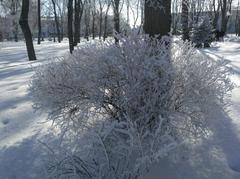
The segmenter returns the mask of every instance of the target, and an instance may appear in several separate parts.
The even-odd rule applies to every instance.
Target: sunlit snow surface
[[[40,46],[35,43],[36,53],[39,60],[36,62],[28,62],[24,42],[13,43],[9,42],[0,43],[0,179],[29,179],[33,178],[40,179],[44,179],[44,170],[42,166],[43,160],[42,145],[39,141],[49,140],[45,136],[49,124],[43,123],[47,115],[35,113],[32,107],[32,102],[27,90],[29,80],[32,74],[32,68],[48,59],[55,57],[60,57],[68,52],[68,42],[64,40],[61,44],[45,41]],[[196,146],[190,152],[175,163],[169,162],[166,158],[154,165],[146,176],[142,177],[144,179],[209,179],[240,179],[240,89],[236,88],[232,94],[232,100],[233,104],[229,116],[216,111],[214,113],[214,121],[212,125],[214,133],[211,138]],[[214,59],[223,57],[231,62],[230,64],[234,73],[232,79],[236,84],[240,86],[240,39],[234,38],[230,38],[224,43],[214,43],[212,48],[201,51]]]

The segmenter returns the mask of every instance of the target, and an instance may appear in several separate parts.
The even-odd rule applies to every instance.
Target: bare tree
[[[89,40],[89,36],[90,22],[90,17],[91,11],[90,13],[91,5],[90,0],[87,0],[86,2],[86,6],[84,10],[85,12],[84,16],[85,28],[85,35],[84,35],[87,40]]]
[[[98,0],[99,6],[99,38],[100,40],[102,35],[102,31],[103,17],[103,9],[105,4],[106,3],[101,1],[103,0]]]
[[[41,42],[41,0],[36,1],[38,2],[38,44],[42,43]]]
[[[22,0],[22,8],[19,23],[23,32],[26,43],[27,50],[29,59],[30,61],[35,60],[36,60],[36,57],[34,48],[32,40],[32,36],[31,31],[29,27],[28,21],[29,5],[29,0]]]
[[[91,5],[92,9],[91,7],[92,11],[91,10],[92,13],[92,38],[95,39],[95,26],[96,12],[96,0],[92,0],[92,7]]]
[[[108,19],[108,13],[110,8],[111,2],[110,0],[107,1],[107,6],[104,19],[104,34],[103,38],[104,42],[107,37],[107,33]]]
[[[171,26],[171,1],[169,0],[154,1],[152,0],[145,0],[145,12],[144,29],[145,33],[150,35],[151,36],[159,35],[159,37],[166,35],[169,35],[170,30]]]
[[[188,20],[189,12],[189,0],[182,0],[182,12],[181,16],[182,28],[182,38],[184,41],[188,41],[190,39],[189,34]]]
[[[113,6],[114,20],[114,29],[115,33],[119,34],[120,32],[120,0],[113,0],[113,4],[112,2]],[[118,40],[115,36],[115,42],[118,43]]]
[[[222,20],[221,27],[221,31],[226,32],[227,30],[227,26],[231,11],[232,5],[232,1],[234,0],[220,0],[221,12]]]
[[[69,0],[68,3],[68,30],[69,46],[70,52],[71,54],[74,49],[74,45],[73,32],[73,0]]]
[[[237,10],[235,22],[235,31],[237,36],[240,36],[240,12],[239,14],[240,1],[238,0]]]
[[[57,16],[56,4],[55,0],[52,0],[53,9],[55,22],[57,33],[58,40],[59,44],[61,41],[61,37],[60,28],[58,14]]]
[[[211,7],[210,6],[210,11],[211,11],[213,15],[211,16],[213,16],[212,18],[213,20],[212,19],[213,28],[216,29],[220,30],[218,27],[218,23],[220,12],[220,5],[221,5],[219,1],[220,0],[212,0]]]
[[[173,34],[177,34],[178,26],[178,25],[180,21],[180,17],[179,15],[181,10],[180,6],[181,8],[180,3],[181,3],[180,1],[182,0],[172,0],[172,32]]]
[[[1,9],[0,11],[4,11],[3,13],[10,16],[11,23],[9,23],[9,26],[7,30],[7,33],[12,32],[13,38],[15,42],[18,42],[18,29],[19,25],[17,20],[18,18],[19,7],[21,7],[20,1],[18,0],[2,0],[0,6],[1,4]]]
[[[74,16],[75,16],[74,21],[74,46],[78,45],[76,44],[80,42],[80,0],[74,0],[74,9],[75,11]]]

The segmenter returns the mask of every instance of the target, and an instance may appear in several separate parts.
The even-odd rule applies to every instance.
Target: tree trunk
[[[181,16],[182,28],[182,39],[185,41],[189,41],[190,37],[189,36],[188,18],[189,12],[188,7],[189,9],[189,0],[182,0],[182,12]]]
[[[41,42],[41,4],[40,0],[38,0],[38,44],[42,43]]]
[[[120,0],[114,0],[113,4],[114,10],[113,9],[114,13],[114,29],[116,34],[119,34],[120,32],[120,14],[119,10]],[[115,37],[115,43],[118,43],[119,40]]]
[[[145,15],[144,26],[144,30],[146,34],[148,34],[153,37],[156,35],[159,35],[159,39],[160,38],[165,35],[169,35],[171,26],[171,1],[169,0],[162,0],[161,6],[162,4],[163,8],[164,9],[160,8],[151,6],[150,3],[145,0],[145,10],[144,17]]]
[[[56,9],[56,5],[55,0],[52,0],[53,8],[54,12],[54,16],[56,27],[58,40],[59,44],[61,41],[61,35],[59,22]]]
[[[227,26],[227,17],[226,19],[227,15],[227,0],[223,0],[222,5],[222,13],[221,11],[222,15],[221,13],[222,17],[221,31],[226,32]]]
[[[74,45],[73,32],[73,26],[72,28],[73,24],[72,25],[73,21],[73,0],[69,0],[68,3],[68,30],[69,46],[70,52],[71,54],[74,49]]]
[[[110,6],[110,2],[107,7],[107,8],[104,19],[104,31],[103,40],[105,41],[107,37],[107,31],[108,17],[108,13]]]
[[[237,10],[236,14],[235,25],[235,32],[236,36],[239,36],[240,34],[239,35],[240,25],[239,21],[240,23],[240,18],[239,9],[240,1],[238,0],[237,8],[236,12]]]
[[[18,2],[16,0],[12,0],[11,3],[11,8],[10,12],[12,16],[12,23],[13,29],[12,33],[13,31],[14,41],[17,42],[18,42],[18,23],[16,19],[17,18],[16,15],[17,17],[18,7]]]
[[[95,5],[96,7],[95,0],[93,0],[92,14],[92,39],[95,39],[95,24],[96,10],[96,9]]]
[[[102,35],[102,30],[103,16],[103,11],[101,6],[100,10],[100,14],[99,25],[99,39],[101,39]]]
[[[0,42],[4,41],[3,40],[3,34],[0,30]]]
[[[78,43],[80,43],[81,37],[81,23],[83,15],[84,8],[84,4],[81,3],[80,12],[80,16],[79,29],[79,39]]]
[[[149,1],[145,0],[145,8],[144,19],[145,17],[144,24],[144,30],[146,34],[153,38],[156,37],[157,39],[161,39],[161,37],[170,35],[171,23],[171,0],[161,0],[157,1],[155,0],[151,0]],[[171,47],[170,42],[171,44],[170,37],[168,41],[167,39],[162,41],[165,49],[165,55],[164,59],[166,64],[168,64],[166,70],[172,71],[173,69],[171,63]],[[166,79],[167,85],[164,89],[163,95],[169,95],[169,99],[170,98],[170,94],[168,94],[171,88],[172,75],[168,75],[168,79]],[[150,117],[147,122],[149,127],[151,128],[154,124],[159,122],[158,118],[154,117]],[[149,42],[149,46],[155,46],[155,40],[153,40],[153,43]],[[157,4],[160,3],[161,1],[161,4]],[[152,54],[155,55],[157,54]]]
[[[29,4],[29,0],[22,0],[22,7],[19,23],[21,28],[23,32],[26,43],[27,50],[29,59],[30,61],[35,60],[36,60],[36,57],[34,48],[32,40],[32,36],[28,23]]]
[[[84,16],[85,20],[84,18],[85,24],[85,37],[87,40],[88,42],[89,40],[89,29],[90,25],[89,22],[90,24],[89,20],[90,22],[89,16],[90,18],[90,6],[89,3],[85,9],[85,15]]]
[[[18,42],[18,24],[16,19],[14,19],[13,21],[14,31],[13,29],[14,37],[14,41],[17,42]]]
[[[75,0],[75,12],[74,17],[75,15],[74,22],[74,46],[78,46],[77,45],[80,41],[80,2],[79,0]]]

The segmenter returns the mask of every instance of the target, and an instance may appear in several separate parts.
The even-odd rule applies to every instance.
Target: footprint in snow
[[[11,121],[9,119],[5,119],[1,122],[5,125],[6,125]]]
[[[18,89],[17,87],[12,87],[14,88],[10,88],[9,91],[14,91]]]
[[[240,157],[238,157],[239,160],[233,161],[229,163],[229,167],[232,168],[230,169],[236,172],[240,172],[240,161]]]

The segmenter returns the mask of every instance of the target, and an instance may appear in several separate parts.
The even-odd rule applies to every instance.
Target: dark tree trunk
[[[53,27],[53,33],[52,31],[53,42],[56,42],[56,26],[54,22]]]
[[[149,1],[145,0],[145,5],[144,3],[145,8],[144,17],[144,32],[150,36],[151,38],[157,37],[157,39],[161,39],[161,37],[170,35],[171,23],[171,0],[165,0],[153,1],[149,3]],[[165,69],[171,71],[172,71],[171,58],[171,53],[170,49],[171,47],[170,43],[171,45],[170,37],[167,41],[167,39],[163,41],[164,48],[166,55],[163,60],[165,60],[166,64],[169,66]],[[168,79],[166,79],[167,86],[165,86],[163,94],[165,95],[165,99],[167,99],[166,95],[167,97],[169,94],[169,100],[170,98],[170,93],[167,93],[170,91],[171,87],[172,75],[168,75]],[[154,124],[155,124],[159,122],[158,118],[154,117],[150,117],[147,122],[151,129]],[[149,42],[149,46],[153,46],[156,44],[154,39],[153,43]],[[161,2],[161,4],[155,4],[158,3]],[[161,7],[158,6],[161,5]]]
[[[12,0],[11,3],[11,10],[10,12],[13,17],[12,18],[13,21],[12,22],[13,29],[14,41],[17,42],[18,42],[18,23],[16,19],[16,17],[18,10],[18,1],[14,0]]]
[[[99,39],[103,38],[102,37],[102,28],[103,14],[102,9],[100,9],[100,13],[99,22]]]
[[[114,0],[113,4],[114,10],[113,9],[114,13],[114,29],[116,34],[119,34],[120,32],[120,14],[119,10],[120,0]],[[115,42],[118,43],[118,40],[115,36]]]
[[[230,14],[227,13],[231,13],[232,8],[232,4],[233,0],[222,0],[221,3],[222,22],[221,27],[221,31],[225,33],[227,32],[227,27],[230,15]]]
[[[101,0],[99,2],[100,10],[99,17],[100,15],[99,20],[99,39],[101,39],[102,35],[102,30],[103,16],[103,8],[101,2]]]
[[[74,46],[78,46],[77,45],[80,41],[80,0],[75,0],[75,9],[74,7],[75,11],[74,16],[75,16],[74,21]]]
[[[236,36],[240,36],[240,18],[239,9],[240,1],[238,1],[237,9],[235,23],[235,30]]]
[[[22,8],[19,23],[21,28],[23,32],[26,43],[27,50],[29,59],[30,61],[35,60],[36,60],[36,57],[34,48],[32,40],[32,36],[31,31],[28,24],[28,20],[29,6],[29,0],[22,0]]]
[[[95,39],[95,25],[96,11],[96,4],[95,0],[93,0],[92,4],[93,2],[92,13],[92,39]]]
[[[0,30],[0,42],[4,41],[3,40],[3,34]]]
[[[215,1],[217,0],[213,0],[212,4],[213,8],[213,28],[216,30],[220,30],[218,27],[218,23],[220,12],[221,3],[217,2]]]
[[[73,21],[73,0],[69,0],[68,3],[68,30],[69,46],[70,52],[71,54],[74,49],[74,45],[73,32],[73,26],[72,28],[73,24],[72,25]]]
[[[171,1],[169,0],[162,0],[162,3],[163,9],[158,9],[160,8],[153,7],[145,0],[145,10],[144,14],[145,18],[144,23],[144,29],[145,33],[150,35],[151,36],[159,35],[159,39],[161,36],[168,35],[169,35],[171,26]]]
[[[13,23],[14,27],[14,41],[17,42],[18,42],[18,25],[17,20],[14,19],[14,23],[13,21],[14,25]]]
[[[90,22],[89,16],[90,18],[90,6],[89,3],[85,9],[85,17],[84,15],[85,20],[84,18],[85,24],[85,36],[84,34],[85,38],[85,40],[86,38],[88,42],[89,40],[89,29],[90,25],[89,22],[90,24],[89,20]]]
[[[56,27],[58,40],[59,44],[61,41],[61,34],[60,29],[59,20],[57,15],[56,6],[55,0],[52,0],[53,8],[54,12],[54,16]]]
[[[182,12],[181,16],[182,30],[182,39],[185,41],[189,41],[190,37],[189,36],[188,18],[189,12],[189,0],[182,0]]]
[[[226,32],[227,28],[227,0],[223,0],[222,5],[222,13],[221,11],[222,15],[221,13],[222,17],[221,31]]]
[[[108,4],[104,19],[104,31],[103,40],[105,41],[107,37],[107,32],[108,18],[108,13],[110,6],[110,4]]]
[[[108,20],[108,16],[106,15],[104,19],[104,31],[103,40],[105,41],[107,37],[107,26]]]
[[[85,5],[81,4],[80,13],[80,17],[79,30],[79,39],[78,43],[80,43],[81,39],[81,25],[83,14],[84,6]]]
[[[38,0],[38,44],[42,43],[41,42],[41,2],[42,1]]]

